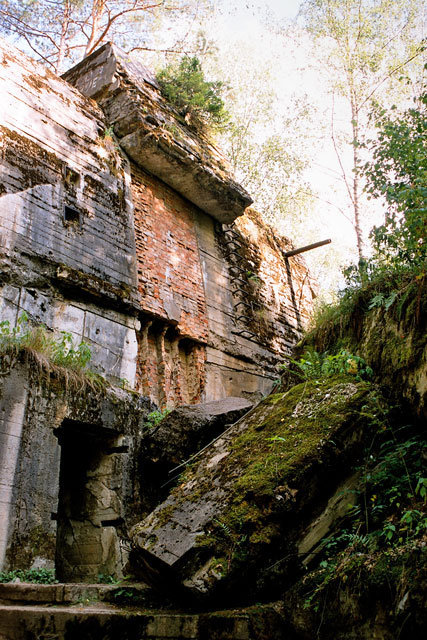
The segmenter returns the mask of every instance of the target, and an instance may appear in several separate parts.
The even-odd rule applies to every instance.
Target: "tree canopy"
[[[376,109],[373,114],[378,133],[377,137],[365,143],[371,154],[371,160],[364,165],[363,172],[367,179],[367,191],[372,197],[385,199],[386,208],[384,224],[373,228],[372,233],[377,260],[384,266],[403,269],[408,267],[419,275],[425,274],[427,266],[427,93],[423,94],[415,99],[412,107],[400,113],[394,106],[390,110]]]
[[[210,5],[211,0],[187,0],[177,3],[172,0],[0,0],[1,33],[11,34],[57,72],[63,70],[64,62],[73,63],[89,54],[109,39],[127,50],[148,49],[152,46],[153,33],[158,30],[160,20],[173,18],[177,21],[184,17],[185,29],[168,29],[175,33],[175,39],[170,46],[175,50],[183,50],[183,40],[187,34],[189,22],[202,15],[204,10]]]

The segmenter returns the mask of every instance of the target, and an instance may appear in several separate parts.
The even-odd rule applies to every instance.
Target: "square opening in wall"
[[[66,185],[75,188],[79,187],[81,178],[78,172],[77,172],[69,167],[65,167],[64,170],[64,176]]]
[[[66,225],[73,225],[80,226],[81,219],[81,215],[79,211],[69,206],[65,205],[64,207],[63,220]]]

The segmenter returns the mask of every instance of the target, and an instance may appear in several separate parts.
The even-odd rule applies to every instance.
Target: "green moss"
[[[355,385],[351,378],[335,379],[332,385],[330,381],[313,381],[299,384],[284,394],[276,394],[268,398],[267,403],[275,407],[265,420],[253,428],[248,429],[232,444],[230,463],[245,469],[244,473],[237,482],[237,489],[242,495],[253,494],[270,494],[279,484],[293,479],[299,469],[318,457],[323,438],[327,441],[334,432],[352,412],[352,407],[360,405],[360,398],[368,393],[370,386],[364,383]]]
[[[213,520],[196,542],[199,547],[210,548],[216,558],[224,556],[227,560],[227,574],[239,567],[246,568],[250,560],[275,544],[287,549],[288,542],[283,539],[281,524],[285,513],[298,514],[302,493],[313,491],[310,487],[320,467],[333,463],[346,447],[360,446],[366,426],[375,422],[378,406],[377,389],[367,382],[356,382],[352,376],[339,376],[319,381],[313,380],[299,384],[286,392],[270,396],[252,413],[244,431],[228,444],[229,453],[220,467],[196,467],[187,472],[185,485],[195,485],[190,494],[185,492],[178,494],[175,509],[180,500],[197,501],[208,494],[219,479],[227,494],[227,502],[218,518]],[[302,499],[301,505],[306,503],[307,497]]]
[[[427,315],[427,277],[412,279],[405,279],[399,283],[390,279],[370,283],[363,289],[357,290],[353,297],[340,305],[328,309],[318,321],[316,326],[299,346],[297,356],[309,345],[321,352],[334,352],[343,347],[356,354],[363,357],[374,372],[374,377],[384,388],[387,394],[393,397],[395,403],[403,398],[410,401],[414,414],[422,415],[425,398],[420,397],[418,380],[422,380],[424,364],[424,354],[427,342],[425,319]],[[385,298],[391,292],[396,293],[395,302],[387,309],[383,306],[369,310],[369,304],[375,295],[382,294]]]
[[[47,533],[42,526],[32,528],[28,533],[24,534],[13,540],[7,553],[10,567],[16,568],[29,569],[35,557],[39,556],[53,561],[55,559],[56,539],[55,535]]]
[[[159,528],[165,525],[170,519],[175,510],[175,506],[174,504],[170,504],[162,509],[157,514],[157,523],[156,528]]]

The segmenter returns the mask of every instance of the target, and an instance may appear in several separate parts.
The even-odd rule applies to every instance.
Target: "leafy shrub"
[[[0,571],[0,583],[8,583],[18,579],[21,582],[27,582],[41,584],[52,584],[57,583],[54,570],[43,568],[33,569],[22,570],[20,569],[8,571]]]
[[[212,82],[205,80],[203,71],[199,60],[195,57],[191,58],[186,56],[182,58],[179,64],[171,64],[158,72],[157,79],[163,95],[185,116],[187,121],[195,118],[199,124],[207,123],[215,127],[225,124],[228,119],[228,114],[224,107],[224,103],[220,96],[222,82]]]
[[[98,575],[98,583],[101,584],[105,584],[116,585],[118,584],[122,581],[110,574],[106,574],[100,573]]]
[[[378,137],[365,143],[372,155],[372,160],[365,164],[362,171],[367,180],[367,193],[376,198],[385,197],[387,207],[384,224],[374,228],[371,233],[375,249],[374,260],[377,268],[397,269],[408,268],[417,275],[425,275],[427,254],[427,179],[427,159],[425,134],[427,127],[427,94],[423,94],[414,101],[414,106],[399,114],[394,106],[390,111],[375,109],[371,116],[378,130]]]
[[[360,260],[357,265],[351,265],[344,269],[345,287],[338,295],[338,304],[324,306],[317,314],[315,321],[317,329],[344,324],[346,319],[354,310],[365,311],[382,306],[386,310],[403,304],[410,297],[419,299],[427,276],[427,155],[425,145],[425,133],[427,125],[427,93],[416,99],[412,108],[400,113],[393,107],[390,111],[374,109],[370,117],[378,129],[378,137],[363,144],[371,152],[372,160],[359,169],[367,183],[366,190],[370,197],[384,199],[386,208],[383,224],[373,228],[371,234],[374,252],[371,258]]]
[[[160,423],[171,411],[171,409],[164,409],[163,411],[159,410],[155,410],[147,415],[146,426],[150,429],[157,427]]]
[[[324,540],[318,568],[314,574],[315,586],[306,597],[305,606],[315,611],[319,609],[319,594],[326,594],[330,584],[334,581],[339,585],[340,581],[345,581],[353,574],[360,577],[362,569],[370,580],[374,580],[380,563],[384,560],[387,583],[393,582],[390,566],[391,559],[402,560],[402,568],[398,570],[397,581],[405,569],[404,555],[412,549],[422,549],[427,531],[427,514],[425,508],[427,496],[427,480],[423,466],[423,451],[426,447],[425,435],[418,435],[410,425],[396,431],[389,425],[387,414],[374,419],[377,443],[375,449],[371,446],[366,451],[365,465],[361,469],[360,481],[355,491],[357,500],[354,506],[349,506],[348,514],[336,531]]]
[[[307,348],[303,356],[298,360],[290,360],[292,367],[291,371],[297,376],[305,380],[316,379],[320,379],[337,375],[354,375],[356,380],[366,379],[372,376],[372,370],[366,363],[364,359],[358,356],[350,354],[347,350],[342,349],[336,354],[329,354],[328,352],[320,353],[312,348]],[[280,365],[281,368],[288,369],[289,365]]]
[[[336,534],[327,539],[325,546],[326,557],[340,549],[351,547],[353,551],[355,540],[363,542],[365,551],[383,546],[403,544],[427,533],[427,514],[424,508],[427,497],[427,479],[423,470],[422,452],[426,445],[425,439],[415,435],[399,441],[391,427],[384,423],[382,429],[383,441],[374,456],[372,450],[367,451],[366,465],[362,468],[361,480],[356,493],[358,498],[356,505],[350,509],[346,525]],[[401,430],[406,431],[408,426]]]

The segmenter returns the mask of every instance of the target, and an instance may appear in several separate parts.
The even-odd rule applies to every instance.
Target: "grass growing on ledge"
[[[90,345],[82,341],[78,346],[74,345],[72,333],[62,331],[58,334],[51,331],[43,325],[31,325],[27,314],[23,311],[19,317],[15,327],[11,327],[9,321],[0,321],[0,357],[2,356],[2,368],[10,369],[19,356],[23,355],[25,359],[36,365],[39,370],[58,377],[64,380],[66,388],[70,387],[75,389],[87,385],[93,389],[99,389],[105,386],[105,380],[98,374],[88,368],[91,357]]]

